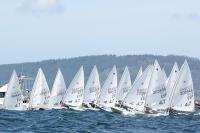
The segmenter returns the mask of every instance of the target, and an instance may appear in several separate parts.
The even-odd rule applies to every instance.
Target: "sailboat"
[[[99,75],[96,65],[95,65],[88,79],[87,83],[85,87],[84,94],[83,105],[86,109],[99,110],[96,107],[97,101],[100,94],[100,84]]]
[[[179,73],[179,69],[177,63],[175,62],[169,77],[168,80],[168,84],[167,82],[166,89],[167,93],[165,94],[167,94],[166,103],[168,105],[168,109],[169,108],[172,97],[174,90],[175,85],[177,81]]]
[[[176,83],[173,94],[169,112],[171,114],[179,112],[194,112],[195,108],[194,101],[194,91],[192,78],[190,69],[188,64],[187,61],[185,61],[180,70],[177,82]]]
[[[41,68],[39,68],[34,84],[31,92],[29,105],[29,109],[38,110],[43,110],[48,109],[48,105],[50,96],[50,91],[44,74]]]
[[[101,109],[111,112],[111,107],[114,107],[116,100],[117,83],[117,73],[116,66],[113,66],[113,67],[108,76],[101,90],[100,95],[98,101],[98,105]]]
[[[166,102],[167,95],[166,84],[165,85],[166,81],[163,72],[161,69],[159,64],[157,60],[156,60],[154,64],[154,68],[149,85],[147,94],[145,104],[145,111],[146,113],[155,114],[160,113],[165,114],[167,112],[168,104]]]
[[[123,105],[124,110],[121,112],[126,115],[142,114],[144,113],[145,105],[145,100],[147,93],[151,77],[154,69],[153,65],[149,65],[138,79],[138,80],[135,81],[130,91],[127,95],[124,100]]]
[[[117,112],[121,111],[121,107],[124,99],[130,90],[132,86],[131,81],[130,73],[128,67],[126,66],[123,73],[120,81],[118,86],[116,100],[115,106],[111,108],[113,112]]]
[[[4,100],[3,104],[3,108],[7,110],[17,110],[21,111],[22,110],[26,110],[26,109],[23,105],[23,96],[21,91],[18,77],[15,70],[14,70],[12,74],[11,78],[9,82],[6,94]]]
[[[142,76],[143,72],[143,70],[141,66],[136,77],[133,84],[135,84],[136,81]]]
[[[60,103],[66,91],[66,85],[64,79],[64,78],[60,69],[59,68],[53,85],[53,87],[51,93],[51,95],[49,101],[49,109],[60,109],[62,108]]]
[[[83,66],[81,66],[81,67],[77,73],[69,86],[69,88],[67,89],[65,94],[63,98],[61,103],[63,107],[65,107],[67,109],[82,111],[83,110],[82,105],[83,101],[84,89],[84,73]]]
[[[118,86],[116,100],[116,104],[120,104],[124,99],[129,91],[132,85],[131,83],[131,79],[129,70],[127,66],[126,66],[120,81]]]

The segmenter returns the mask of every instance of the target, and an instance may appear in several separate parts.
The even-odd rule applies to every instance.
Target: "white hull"
[[[103,110],[107,112],[112,112],[112,108],[110,107],[101,107],[101,110]]]
[[[56,110],[61,110],[66,108],[64,107],[53,107],[49,109]]]
[[[63,107],[63,109],[67,110],[80,111],[85,111],[85,109],[81,107],[71,106],[66,106],[68,107]]]
[[[85,108],[83,107],[84,110],[88,110],[95,111],[99,111],[101,109],[97,108]]]

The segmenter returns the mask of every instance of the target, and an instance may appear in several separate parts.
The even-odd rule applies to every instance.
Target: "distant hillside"
[[[86,79],[87,79],[92,68],[95,64],[96,64],[100,74],[101,82],[102,84],[105,79],[108,73],[111,69],[114,64],[117,66],[119,79],[126,65],[130,68],[132,79],[133,81],[141,65],[144,69],[149,64],[153,64],[154,60],[157,58],[162,68],[163,66],[169,76],[169,74],[175,61],[177,61],[179,68],[180,68],[185,59],[187,59],[191,69],[194,83],[195,91],[195,95],[198,96],[200,91],[200,82],[199,84],[200,76],[200,61],[199,59],[183,56],[177,56],[173,55],[165,56],[143,55],[129,55],[125,56],[105,55],[101,55],[99,56],[89,56],[81,57],[66,59],[48,60],[39,62],[28,63],[12,64],[4,65],[0,65],[0,85],[7,83],[9,79],[13,69],[16,69],[19,74],[22,70],[25,74],[35,78],[38,69],[40,66],[43,70],[45,74],[50,87],[51,89],[57,70],[57,68],[61,68],[63,75],[64,75],[67,86],[68,86],[73,77],[81,65],[85,66],[84,67]]]

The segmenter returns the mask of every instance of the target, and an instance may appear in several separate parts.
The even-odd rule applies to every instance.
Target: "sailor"
[[[96,106],[93,100],[91,103],[89,103],[93,109],[94,108],[96,107]]]

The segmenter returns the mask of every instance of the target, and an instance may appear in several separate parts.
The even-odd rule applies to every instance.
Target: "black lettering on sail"
[[[180,95],[184,95],[189,93],[193,93],[192,85],[188,86],[184,88],[181,88],[180,91]]]
[[[193,102],[189,101],[185,104],[186,107],[191,105],[192,103]]]
[[[160,105],[166,104],[165,103],[165,99],[164,99],[160,101],[159,104]]]
[[[124,87],[123,89],[123,93],[127,93],[130,87]]]
[[[82,94],[83,92],[83,88],[81,87],[77,88],[75,88],[72,90],[72,94],[77,94],[75,93]]]
[[[167,95],[167,93],[165,93],[161,95],[161,98],[165,98]]]
[[[159,85],[157,88],[159,88],[154,90],[156,91],[153,91],[153,94],[161,93],[166,91],[166,89],[163,85],[162,89]],[[160,90],[160,88],[161,88],[161,89]]]

